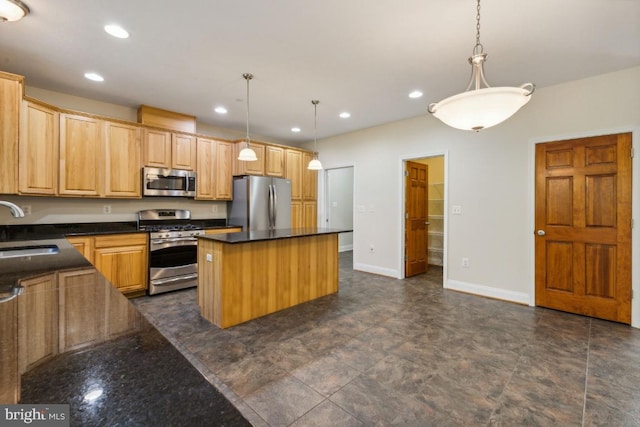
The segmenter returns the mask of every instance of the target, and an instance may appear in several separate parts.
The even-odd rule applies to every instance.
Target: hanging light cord
[[[249,82],[253,77],[253,75],[249,73],[242,74],[245,79],[247,84],[247,88],[246,90],[247,94],[246,99],[246,138],[247,148],[250,148],[249,125],[249,121],[250,115],[249,108],[250,104],[249,95],[250,95],[249,90]]]
[[[319,102],[319,100],[313,100],[311,101],[314,106],[314,145],[315,157],[316,159],[318,155],[317,152],[317,106]]]

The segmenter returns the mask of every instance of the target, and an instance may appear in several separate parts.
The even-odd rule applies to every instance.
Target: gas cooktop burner
[[[190,210],[171,209],[163,209],[161,210],[146,210],[138,212],[138,230],[145,231],[154,233],[188,231],[198,231],[204,228],[189,223],[191,215]]]
[[[190,224],[162,224],[160,225],[140,225],[139,228],[142,231],[156,232],[175,231],[202,230],[202,227]]]

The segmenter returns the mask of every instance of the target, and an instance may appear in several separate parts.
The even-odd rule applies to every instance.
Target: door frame
[[[443,288],[448,279],[448,204],[449,164],[449,155],[448,150],[444,150],[419,154],[405,155],[400,157],[399,168],[399,187],[397,204],[401,221],[400,222],[398,255],[399,253],[399,266],[397,279],[405,280],[405,264],[404,260],[405,252],[405,208],[406,198],[405,177],[404,172],[406,168],[406,162],[421,159],[433,157],[444,157],[444,199],[443,246]]]
[[[529,282],[529,306],[535,306],[535,178],[535,145],[542,143],[589,137],[632,132],[632,148],[635,154],[632,159],[632,217],[635,225],[632,229],[632,290],[631,313],[631,327],[640,328],[640,298],[634,298],[633,294],[640,296],[640,194],[634,195],[634,190],[640,189],[640,148],[640,127],[636,126],[621,127],[556,135],[552,135],[536,137],[529,140],[528,198],[529,202],[528,216],[529,240],[529,269],[530,273]]]

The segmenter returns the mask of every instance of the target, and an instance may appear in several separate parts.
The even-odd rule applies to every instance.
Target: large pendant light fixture
[[[0,22],[9,21],[17,21],[29,14],[29,8],[25,4],[18,0],[0,0]]]
[[[483,51],[483,47],[480,41],[480,0],[477,0],[476,33],[476,43],[469,61],[472,67],[471,79],[465,92],[447,98],[437,103],[433,103],[428,106],[428,111],[447,125],[458,129],[479,131],[501,123],[513,115],[523,106],[528,103],[535,88],[534,83],[526,83],[519,87],[490,87],[484,78],[483,66],[487,56]]]
[[[249,125],[249,83],[252,78],[253,80],[253,75],[249,73],[244,73],[243,77],[246,81],[246,141],[245,139],[246,146],[239,152],[238,160],[243,161],[256,161],[257,159],[256,153],[254,151],[250,146]]]
[[[319,100],[312,100],[311,102],[314,106],[314,157],[309,163],[307,169],[312,170],[322,170],[323,168],[322,164],[318,159],[317,144],[317,105],[319,104]]]

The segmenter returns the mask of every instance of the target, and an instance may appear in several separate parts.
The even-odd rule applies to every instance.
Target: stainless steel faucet
[[[15,204],[11,202],[5,201],[0,201],[0,206],[4,206],[9,208],[11,211],[11,215],[14,217],[24,217],[25,215],[24,211],[21,208]]]

